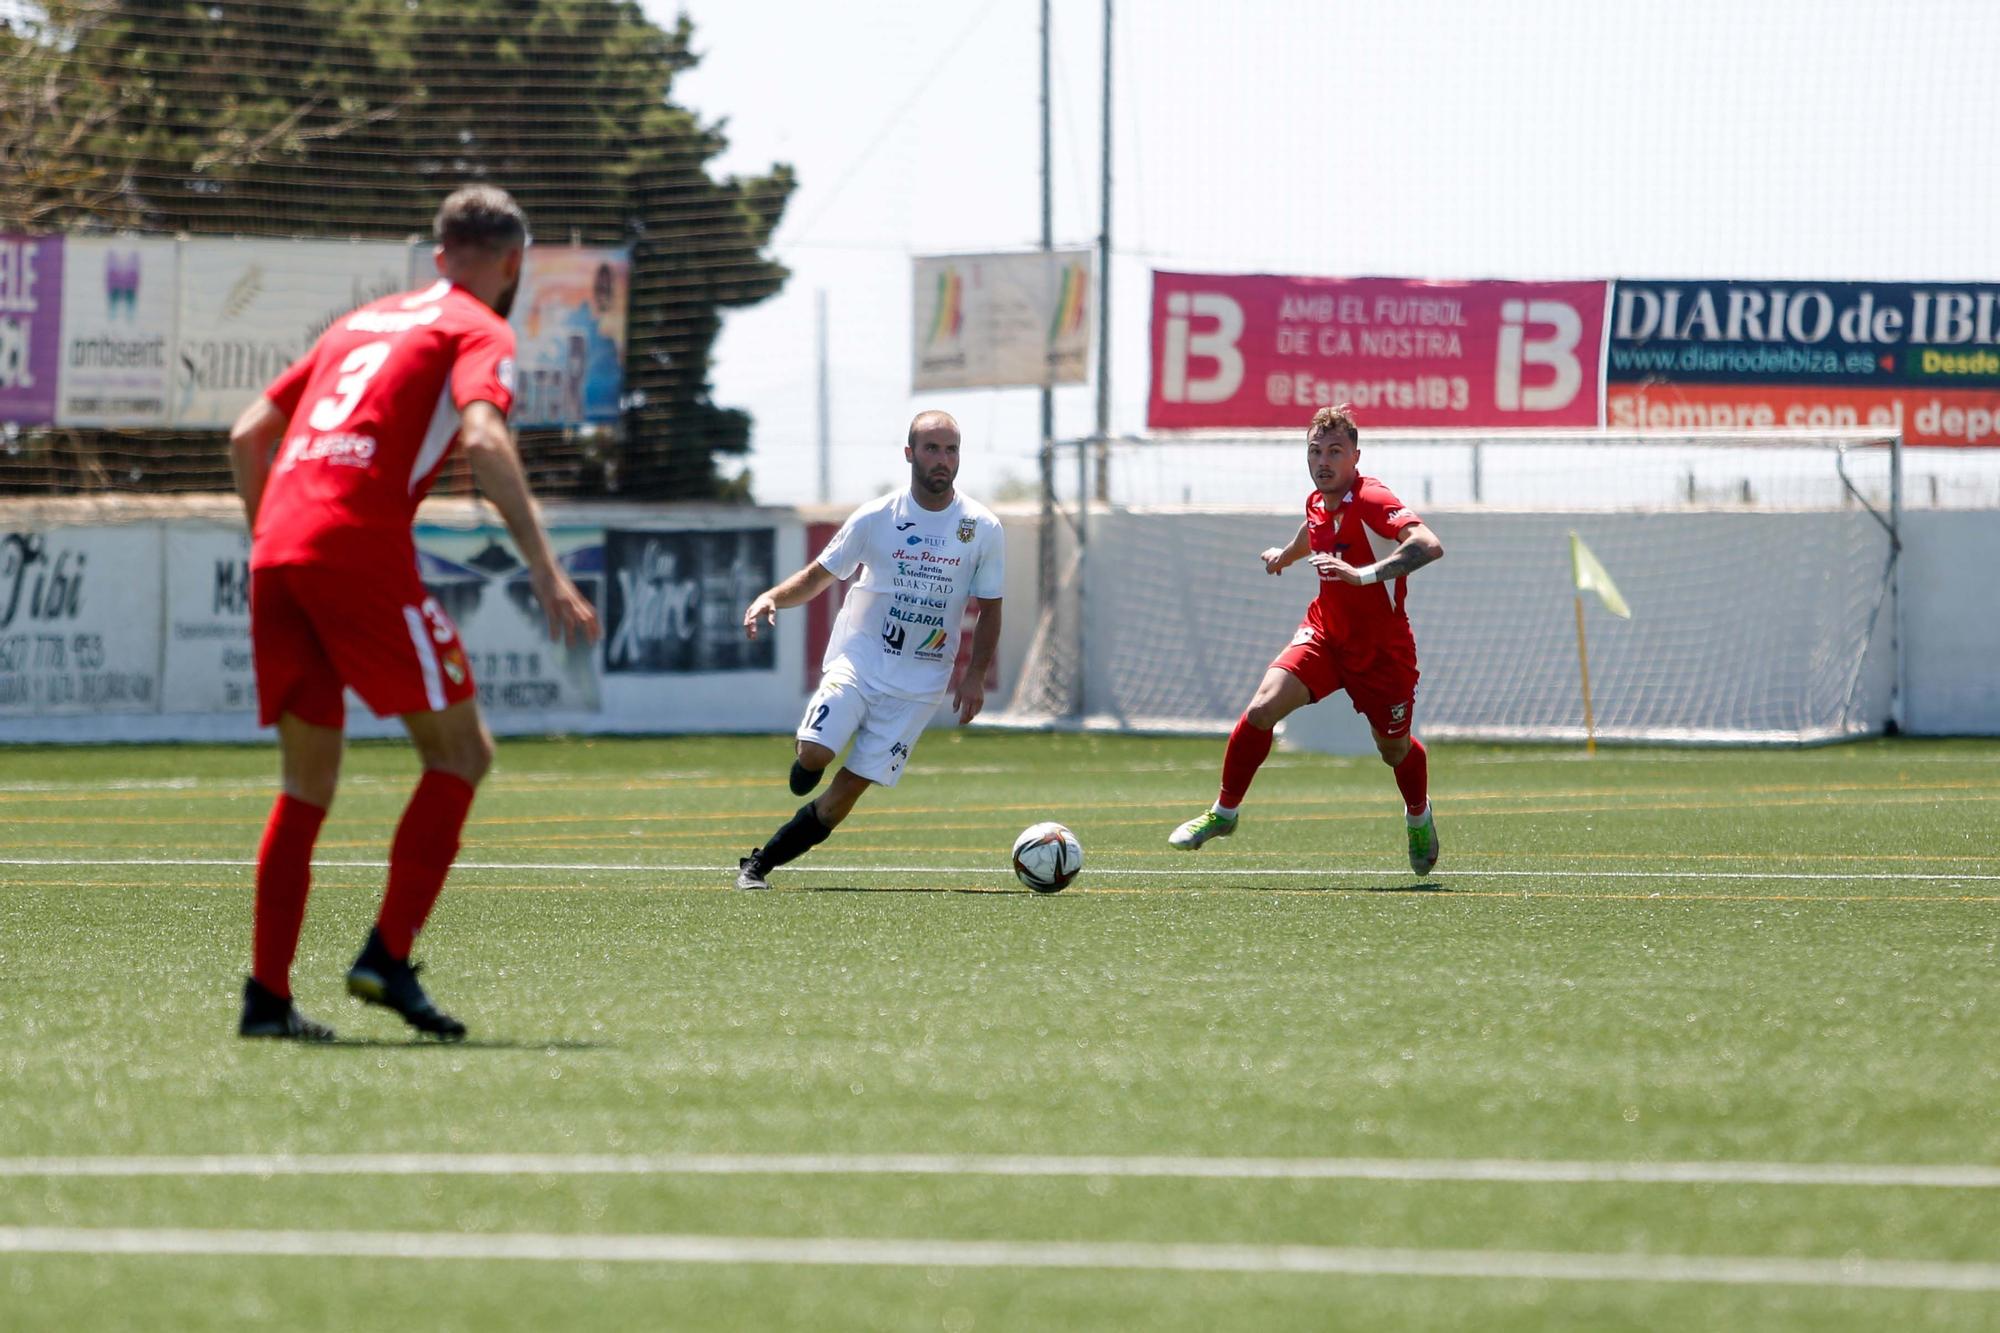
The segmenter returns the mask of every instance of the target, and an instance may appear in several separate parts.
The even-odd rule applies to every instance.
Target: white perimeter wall
[[[505,534],[463,500],[427,501],[419,517],[420,549],[448,563],[427,567],[426,578],[458,622],[496,734],[581,733],[790,732],[809,694],[808,613],[802,608],[780,613],[768,662],[748,659],[739,624],[750,597],[810,560],[808,522],[839,522],[847,512],[714,506],[548,505],[545,516],[559,555],[578,560],[571,572],[592,589],[607,624],[607,640],[589,652],[554,649],[522,601],[518,572],[481,565],[482,548]],[[0,742],[253,741],[270,735],[256,725],[248,635],[247,540],[236,504],[213,496],[0,502]],[[1036,519],[1004,514],[1010,554],[998,683],[988,699],[1005,701],[1034,625]],[[400,735],[396,721],[376,719],[350,694],[348,731],[361,737]],[[612,584],[620,584],[622,622],[611,617]]]
[[[264,736],[244,702],[227,707],[220,679],[241,668],[248,637],[221,638],[229,615],[214,608],[210,574],[170,595],[166,588],[169,541],[241,542],[241,526],[228,502],[162,501],[125,505],[0,502],[0,543],[11,535],[52,537],[89,528],[91,559],[67,571],[83,622],[34,605],[34,574],[51,574],[46,561],[23,573],[17,599],[11,594],[20,550],[0,544],[0,613],[14,602],[12,623],[0,627],[0,648],[12,641],[13,661],[0,654],[0,686],[13,673],[16,696],[0,700],[0,741],[253,740]],[[1906,669],[1905,728],[1915,734],[2000,735],[2000,511],[1918,511],[1906,517],[1902,582]],[[575,733],[789,732],[807,698],[805,612],[783,614],[770,667],[652,673],[604,670],[603,649],[594,656],[583,704],[536,711],[489,708],[493,728],[502,734]],[[775,577],[783,577],[807,561],[806,522],[839,520],[845,511],[571,505],[550,507],[550,525],[575,534],[605,528],[676,533],[769,528]],[[1154,646],[1181,674],[1214,657],[1246,668],[1216,674],[1212,712],[1226,721],[1246,702],[1259,668],[1282,644],[1303,602],[1303,584],[1259,578],[1243,590],[1259,600],[1275,596],[1269,625],[1242,625]],[[1018,677],[1036,621],[1036,517],[1004,513],[1009,558],[998,688],[989,692],[989,713],[1003,707]],[[1206,515],[1198,547],[1254,550],[1286,534],[1288,515]],[[73,687],[90,669],[76,657],[77,634],[95,634],[121,660],[99,664],[118,677],[109,701],[95,702]],[[28,701],[18,692],[26,675],[71,677],[71,695],[53,705]],[[199,601],[214,638],[176,637],[175,605]],[[374,720],[350,698],[350,730],[361,736],[396,734],[395,723]],[[446,502],[426,507],[427,522],[469,527],[472,511]],[[1344,746],[1366,746],[1366,738],[1343,716],[1323,719]],[[60,671],[36,660],[44,639],[62,639],[67,655]],[[732,587],[709,614],[740,618]],[[174,708],[192,696],[211,698],[202,709]],[[1100,521],[1096,534],[1109,537],[1117,524]]]
[[[1905,728],[1916,735],[2000,735],[2000,511],[1981,511],[1921,511],[1905,514],[1902,583],[1908,697],[1905,712]]]

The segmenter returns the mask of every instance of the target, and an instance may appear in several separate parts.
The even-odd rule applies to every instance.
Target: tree
[[[25,228],[133,227],[167,233],[399,238],[426,234],[438,200],[459,183],[488,180],[511,190],[544,240],[632,247],[634,272],[625,375],[630,402],[622,447],[605,452],[547,432],[522,442],[538,484],[554,491],[700,499],[719,492],[713,457],[748,449],[748,417],[710,402],[708,376],[721,307],[752,303],[777,292],[788,274],[763,253],[794,186],[790,168],[718,181],[708,171],[727,139],[671,100],[674,75],[696,64],[689,20],[663,30],[626,0],[285,0],[192,4],[179,0],[56,0],[36,33],[7,33],[9,64],[0,84],[0,156],[15,147],[32,168],[0,194],[1,224]],[[218,453],[206,475],[226,485]]]

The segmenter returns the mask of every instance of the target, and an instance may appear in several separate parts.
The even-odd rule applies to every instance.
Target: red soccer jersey
[[[368,570],[411,566],[416,558],[411,528],[419,501],[427,494],[457,438],[460,411],[475,400],[491,401],[504,415],[513,403],[515,336],[506,322],[482,301],[443,280],[426,289],[383,298],[343,316],[265,390],[265,396],[290,419],[256,517],[251,567],[303,564]]]
[[[1340,502],[1330,510],[1321,492],[1314,490],[1305,504],[1310,551],[1334,554],[1356,567],[1365,567],[1392,551],[1408,529],[1422,521],[1377,479],[1363,476],[1358,478]],[[1406,580],[1399,578],[1387,584],[1353,586],[1322,576],[1318,594],[1308,610],[1304,623],[1347,658],[1370,658],[1378,648],[1403,647],[1414,661],[1414,643],[1405,610]]]

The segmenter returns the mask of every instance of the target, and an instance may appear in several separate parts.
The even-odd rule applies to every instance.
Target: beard
[[[493,307],[496,313],[504,320],[509,317],[515,301],[519,286],[518,278],[498,295]]]

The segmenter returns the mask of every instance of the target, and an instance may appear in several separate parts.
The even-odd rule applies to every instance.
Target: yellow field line
[[[0,803],[62,804],[147,801],[166,802],[216,799],[269,798],[276,784],[260,783],[253,787],[56,792],[0,792]],[[1804,782],[1753,785],[1735,789],[1742,797],[1882,793],[1918,794],[1986,790],[2000,794],[2000,786],[1968,779],[1919,783]],[[1620,788],[1589,787],[1524,791],[1519,788],[1442,792],[1454,805],[1470,801],[1634,799],[1697,795],[1714,791],[1713,785],[1687,785],[1670,787]],[[661,782],[657,791],[777,789],[773,779],[759,778]],[[939,812],[1013,812],[1039,808],[1025,805],[924,805],[884,805],[880,813],[923,815]],[[597,788],[584,783],[512,788],[498,780],[489,787],[488,801],[512,794],[528,795],[546,791],[617,790],[654,790],[629,785]],[[1313,804],[1336,799],[1353,799],[1353,794],[1343,790],[1321,794],[1260,796],[1259,807]],[[407,799],[407,789],[395,784],[343,788],[342,799],[382,797]],[[1116,809],[1153,808],[1153,802],[1067,802],[1068,809]],[[1019,779],[1047,782],[1049,775],[1023,770]],[[160,822],[184,822],[183,816]]]
[[[1465,808],[1463,800],[1500,800],[1495,797],[1441,797],[1440,813],[1449,818],[1512,817],[1527,815],[1619,815],[1677,811],[1806,808],[1847,809],[1857,803],[1815,795],[1748,803],[1742,800],[1620,802],[1615,804],[1501,805],[1490,808]],[[782,817],[782,811],[707,811],[682,811],[474,816],[470,828],[586,824],[609,828],[637,824],[739,821],[757,825]],[[1300,813],[1269,813],[1269,806],[1301,806],[1305,801],[1259,801],[1257,822],[1362,822],[1390,818],[1394,797],[1366,810],[1317,810]],[[1881,789],[1866,804],[1907,806],[2000,800],[2000,790],[1974,791],[1956,788]],[[868,817],[1048,813],[1047,802],[1031,804],[941,807],[880,807],[867,812]],[[1074,811],[1142,811],[1163,813],[1132,819],[1092,818],[1095,825],[1139,827],[1171,817],[1164,812],[1184,809],[1179,805],[1134,802],[1108,803],[1065,803],[1063,815],[1078,824]],[[185,815],[99,818],[94,823],[108,827],[186,826]],[[932,823],[921,831],[976,831],[992,827],[987,823]],[[244,829],[260,828],[266,816],[261,810],[237,820],[206,822]],[[34,845],[30,839],[0,839],[0,847]],[[1547,793],[1528,793],[1514,799],[1549,800]],[[1311,804],[1331,804],[1335,798],[1320,798]],[[692,838],[723,836],[712,834],[687,834]]]
[[[663,847],[698,847],[735,842],[763,830],[777,815],[706,815],[536,816],[477,818],[468,827],[468,838],[480,841],[480,830],[589,823],[602,833],[534,838],[499,835],[484,839],[491,846],[591,846],[607,842],[626,843],[617,833],[633,824],[685,823],[694,818],[707,825],[731,824],[725,831],[692,833],[658,832],[647,835],[647,845]],[[1738,802],[1675,802],[1602,807],[1572,805],[1486,809],[1449,809],[1447,819],[1508,819],[1532,816],[1606,816],[1740,809]],[[1257,816],[1257,823],[1294,824],[1303,823],[1334,824],[1391,822],[1394,816],[1380,809],[1361,811],[1321,811],[1309,813],[1268,813]],[[67,850],[104,847],[102,840],[0,836],[0,851]],[[1876,797],[1870,804],[1904,806],[1985,803],[2000,799],[1996,794],[1928,795],[1903,801]],[[992,832],[996,826],[989,822],[931,823],[909,833]],[[1119,819],[1095,818],[1079,828],[1146,828],[1166,821],[1157,817]],[[1765,808],[1849,808],[1843,803],[1803,799],[1764,801]],[[377,846],[383,837],[322,840],[321,848],[357,848]],[[182,825],[185,819],[99,820],[107,826]],[[1890,858],[1958,864],[1996,859],[1991,857],[1942,855],[1935,857]],[[179,851],[199,851],[206,847],[236,848],[244,839],[233,838],[197,846],[177,844]],[[1151,857],[1173,855],[1165,849],[1131,848],[1121,853]],[[261,818],[235,826],[246,837],[263,823]],[[908,842],[897,849],[926,850],[929,844]],[[1748,859],[1775,859],[1768,854],[1730,853]],[[1625,853],[1635,859],[1681,853]],[[1018,810],[1046,812],[1046,806],[1022,806]],[[874,837],[904,831],[876,828]],[[1479,854],[1505,857],[1505,851]]]
[[[1392,887],[1293,887],[1229,884],[1226,870],[1199,888],[1100,884],[1069,891],[1065,896],[1146,896],[1195,895],[1220,892],[1279,896],[1373,899],[1387,895],[1456,899],[1514,899],[1547,901],[1986,905],[2000,902],[2000,895],[1948,894],[1827,894],[1655,891],[1592,891],[1458,888],[1415,885]],[[722,872],[660,871],[636,866],[629,872],[593,871],[593,877],[627,873],[649,877],[645,892],[737,893]],[[459,879],[447,886],[451,894],[630,892],[630,886],[553,881],[510,882]],[[891,893],[1031,895],[1019,886],[989,882],[820,889],[805,885],[778,893]],[[129,879],[63,880],[61,888],[246,890],[252,887],[246,866],[244,879],[233,882]],[[340,891],[379,892],[379,883],[323,880],[314,887]],[[714,882],[672,882],[713,874]],[[366,869],[379,878],[379,869],[335,866],[325,870]],[[1384,878],[1397,878],[1392,870],[1385,869]]]

